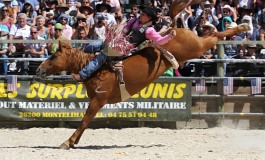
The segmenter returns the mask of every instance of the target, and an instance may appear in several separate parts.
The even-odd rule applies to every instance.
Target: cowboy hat
[[[66,8],[64,9],[69,10],[69,7],[65,4],[58,4],[60,5],[56,5],[56,9],[61,8]]]
[[[214,25],[207,21],[203,26],[204,27],[209,27],[211,31],[214,31],[216,28]]]
[[[152,7],[147,6],[145,7],[141,7],[141,11],[150,17],[151,17],[152,21],[156,21],[157,19],[158,18],[156,13],[156,9]]]
[[[203,2],[203,5],[206,6],[211,6],[213,4],[211,3],[207,0],[208,1]]]
[[[89,13],[87,14],[91,14],[94,13],[94,9],[92,7],[88,6],[81,6],[79,9],[80,13],[84,14],[84,11],[87,10],[88,10]]]
[[[78,14],[77,17],[77,19],[86,19],[86,16],[83,14]]]
[[[111,6],[109,4],[105,3],[100,3],[102,4],[97,4],[96,7],[96,11],[98,12],[102,12],[100,11],[101,7],[106,7],[107,8],[107,12],[111,12]]]

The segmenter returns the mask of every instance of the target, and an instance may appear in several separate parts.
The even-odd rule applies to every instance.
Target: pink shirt
[[[153,41],[159,45],[163,45],[167,43],[168,41],[172,39],[169,35],[162,36],[156,31],[155,30],[153,27],[148,27],[148,28],[145,33],[146,38]],[[138,19],[133,19],[129,21],[124,28],[124,33],[128,33],[130,30],[130,28],[134,29],[137,28],[141,28],[142,26],[143,25],[139,23]]]
[[[64,30],[63,28],[62,34],[70,40],[71,40],[72,36],[72,27],[68,26],[70,25],[65,25]]]

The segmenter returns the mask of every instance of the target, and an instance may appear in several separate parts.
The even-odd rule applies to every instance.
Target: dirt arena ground
[[[3,160],[265,160],[265,130],[239,130],[222,127],[223,128],[201,129],[182,129],[178,130],[174,129],[148,128],[103,129],[87,129],[75,149],[65,150],[58,149],[58,146],[67,139],[74,131],[74,129],[58,128],[34,128],[21,130],[17,129],[0,129],[0,159]]]

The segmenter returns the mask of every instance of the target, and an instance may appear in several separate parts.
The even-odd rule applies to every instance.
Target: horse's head
[[[68,61],[69,57],[68,58],[67,54],[72,48],[71,43],[70,45],[69,41],[63,40],[59,40],[58,48],[56,52],[53,54],[46,60],[42,63],[40,65],[37,69],[36,71],[36,75],[39,77],[44,78],[50,75],[54,74],[67,70],[69,59]]]

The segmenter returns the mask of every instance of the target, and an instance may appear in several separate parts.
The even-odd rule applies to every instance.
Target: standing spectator
[[[25,13],[27,16],[27,24],[30,26],[35,26],[36,22],[37,13],[34,9],[34,7],[30,1],[26,1],[24,4],[23,9],[22,7],[21,13]]]
[[[49,29],[44,26],[45,24],[45,17],[44,17],[40,15],[38,16],[37,16],[36,20],[37,24],[38,36],[46,40],[48,39]]]
[[[14,23],[14,21],[12,17],[10,17],[8,9],[8,7],[4,6],[0,9],[1,16],[0,17],[0,24],[5,25],[8,27],[9,30]]]
[[[61,14],[58,19],[57,21],[61,23],[60,24],[64,25],[63,26],[62,34],[70,40],[71,40],[73,34],[72,27],[67,24],[68,20],[68,15],[64,14]]]
[[[0,24],[0,40],[3,41],[7,40],[9,32],[9,30],[7,26],[5,25]],[[8,48],[8,44],[6,43],[0,43],[0,59],[3,58],[8,58],[7,54]],[[0,75],[7,75],[8,69],[7,62],[9,61],[5,60],[0,60]]]
[[[219,24],[218,17],[214,14],[215,12],[215,8],[211,6],[213,6],[213,4],[208,1],[206,1],[203,5],[203,13],[207,21],[214,25],[215,26],[217,26]]]
[[[18,18],[17,23],[12,25],[10,31],[8,40],[18,39],[25,39],[30,36],[30,27],[31,26],[27,25],[27,17],[25,13],[20,13],[19,15],[18,13]],[[14,49],[13,44],[14,43],[10,43],[8,48],[8,52],[9,51],[13,53],[17,50],[18,51],[23,51],[23,44],[15,44],[16,50]]]
[[[226,6],[222,7],[222,11],[221,9],[222,13],[222,17],[226,17],[227,16],[232,17],[230,18],[234,21],[232,22],[236,22],[238,18],[237,15],[236,11],[235,10],[235,9],[228,5],[224,5]]]

